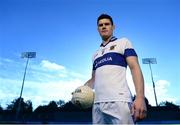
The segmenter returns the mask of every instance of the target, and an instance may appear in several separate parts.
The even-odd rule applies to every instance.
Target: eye
[[[102,24],[97,25],[100,27],[101,27],[104,25]]]
[[[103,25],[108,26],[111,24],[109,23],[103,23],[98,25],[100,27],[102,27]]]
[[[110,23],[105,23],[105,27],[106,26],[110,25]]]

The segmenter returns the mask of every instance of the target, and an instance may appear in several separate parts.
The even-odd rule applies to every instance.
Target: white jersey
[[[128,39],[124,38],[118,39],[114,37],[112,37],[108,44],[104,46],[102,43],[98,51],[94,54],[93,59],[93,69],[95,72],[95,81],[94,85],[95,93],[95,103],[100,102],[120,101],[132,102],[132,96],[126,80],[126,72],[127,66],[126,57],[131,56],[137,56],[137,55],[131,44],[131,43]]]

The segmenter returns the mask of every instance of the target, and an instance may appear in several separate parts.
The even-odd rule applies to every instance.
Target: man
[[[85,84],[95,89],[95,96],[93,108],[93,123],[98,124],[133,124],[137,120],[142,119],[146,117],[146,107],[144,93],[144,81],[143,77],[138,61],[137,55],[131,44],[129,40],[125,38],[118,39],[112,35],[115,28],[112,18],[108,14],[103,14],[98,17],[97,22],[98,31],[103,41],[98,51],[94,54],[93,59],[93,66],[92,77]],[[132,101],[132,96],[127,83],[126,78],[126,71],[128,65],[130,68],[135,88],[136,92],[136,97],[133,103]]]

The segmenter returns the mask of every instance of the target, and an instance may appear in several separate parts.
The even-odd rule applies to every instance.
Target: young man
[[[98,124],[133,124],[136,120],[146,118],[146,107],[144,93],[144,81],[143,77],[138,61],[137,55],[131,44],[129,40],[125,38],[118,39],[112,35],[115,28],[112,18],[108,14],[103,14],[98,17],[97,21],[98,31],[103,41],[100,46],[99,50],[94,54],[93,59],[93,67],[92,78],[88,80],[85,84],[95,89],[95,98],[93,108],[93,123]],[[130,68],[135,88],[136,92],[136,97],[133,103],[132,101],[132,96],[127,83],[126,78],[126,71],[128,65]]]

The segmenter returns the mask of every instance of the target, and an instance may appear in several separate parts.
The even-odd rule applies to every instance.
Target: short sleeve
[[[133,47],[131,42],[126,38],[124,38],[125,42],[124,55],[125,57],[132,56],[137,56],[137,54],[134,48]]]

